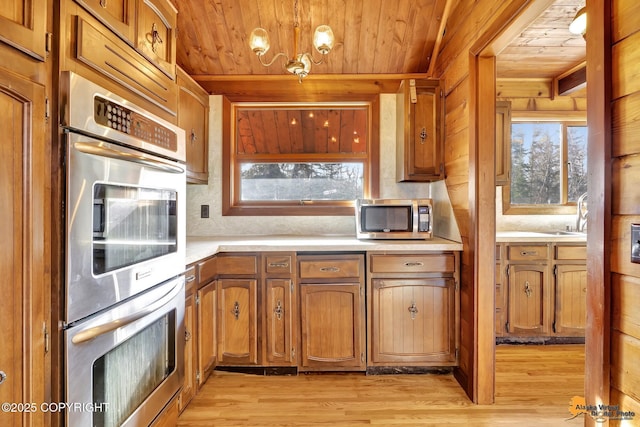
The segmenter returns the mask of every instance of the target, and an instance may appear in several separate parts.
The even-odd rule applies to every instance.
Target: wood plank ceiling
[[[315,51],[311,44],[312,31],[320,24],[331,25],[336,38],[336,45],[324,64],[314,65],[305,82],[307,92],[326,90],[328,83],[349,79],[342,87],[342,92],[393,91],[401,75],[427,76],[433,57],[437,58],[440,27],[445,28],[448,10],[455,10],[456,0],[397,0],[393,2],[382,0],[299,0],[299,20],[301,28],[301,51]],[[178,36],[177,63],[211,92],[259,93],[264,88],[248,85],[248,81],[262,81],[291,82],[295,94],[296,78],[288,74],[278,62],[270,67],[263,67],[248,46],[248,38],[253,28],[260,26],[269,32],[272,49],[265,55],[268,60],[277,52],[292,53],[293,43],[294,0],[175,0],[178,11]],[[578,10],[585,5],[585,0],[556,0],[552,6],[514,40],[498,57],[498,78],[553,78],[584,61],[586,51],[584,38],[569,33],[568,26]],[[395,80],[392,85],[384,83],[390,78]]]

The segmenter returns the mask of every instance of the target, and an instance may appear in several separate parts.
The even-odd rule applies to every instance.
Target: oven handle
[[[124,317],[120,318],[95,326],[82,330],[73,336],[72,343],[77,344],[89,341],[99,336],[130,324],[138,320],[159,309],[173,299],[179,292],[182,286],[179,284],[172,288],[169,292],[141,310]]]
[[[150,158],[141,154],[134,154],[94,144],[82,142],[75,142],[74,147],[83,153],[95,155],[133,162],[161,170],[166,172],[179,174],[184,173],[184,169],[178,166]]]

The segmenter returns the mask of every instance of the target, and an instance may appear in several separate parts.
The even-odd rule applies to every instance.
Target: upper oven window
[[[100,183],[96,183],[94,187],[93,208],[93,239],[92,243],[93,257],[93,275],[99,275],[177,251],[177,195],[175,190],[158,189]]]

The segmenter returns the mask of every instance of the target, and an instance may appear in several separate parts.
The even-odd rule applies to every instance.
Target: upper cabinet
[[[0,41],[12,46],[40,61],[44,61],[46,54],[46,18],[47,4],[46,0],[9,0],[3,2],[3,6],[0,9]]]
[[[511,105],[510,101],[496,101],[496,127],[495,150],[496,160],[495,164],[496,170],[496,185],[504,185],[509,183],[510,175],[510,151],[511,129]]]
[[[176,83],[176,34],[177,12],[170,0],[67,0],[62,2],[60,14],[61,54],[60,69],[73,71],[99,84],[172,123],[177,123],[178,87]]]
[[[186,131],[186,140],[187,181],[191,183],[199,183],[206,184],[208,180],[208,124],[209,101],[207,92],[194,81],[191,77],[178,67],[177,72],[177,80],[179,88],[178,113],[178,126]]]
[[[442,91],[438,80],[411,80],[402,81],[397,98],[397,135],[396,172],[398,181],[419,181],[426,182],[444,179],[443,142],[441,121],[443,117],[442,110],[443,106],[442,97]]]

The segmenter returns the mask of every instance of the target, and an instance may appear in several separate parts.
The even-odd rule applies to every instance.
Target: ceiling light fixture
[[[586,11],[586,7],[582,7],[576,14],[573,20],[569,26],[569,31],[573,34],[580,35],[584,36],[586,32],[587,18]]]
[[[318,65],[324,62],[326,55],[332,50],[334,43],[334,36],[331,28],[327,25],[320,25],[315,30],[313,38],[313,44],[315,48],[322,56],[320,60],[316,61],[312,54],[307,52],[299,54],[298,50],[300,35],[300,29],[298,11],[298,0],[295,0],[294,7],[294,26],[293,55],[290,59],[285,53],[279,53],[274,56],[271,61],[265,62],[263,57],[270,48],[269,37],[267,31],[263,28],[258,27],[253,30],[250,35],[249,44],[254,53],[257,55],[262,65],[267,67],[271,65],[280,57],[286,58],[287,62],[283,64],[284,68],[289,72],[297,76],[299,83],[302,83],[302,79],[308,75],[310,71],[312,63]]]

